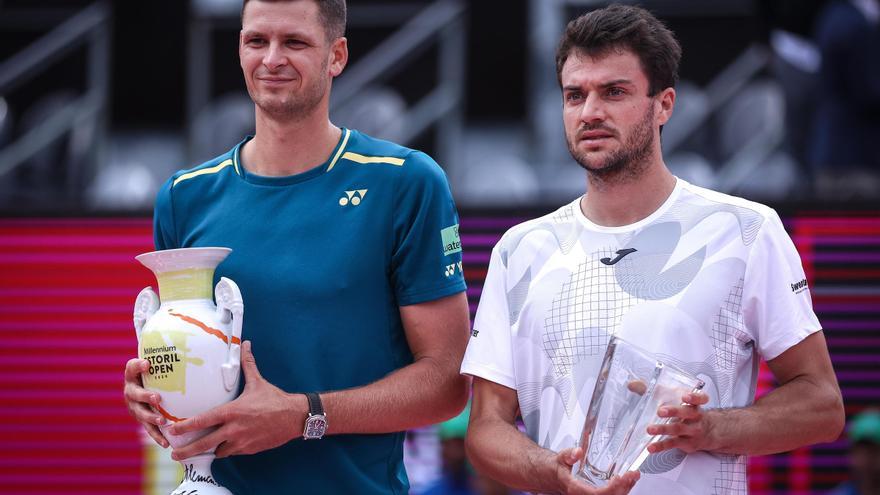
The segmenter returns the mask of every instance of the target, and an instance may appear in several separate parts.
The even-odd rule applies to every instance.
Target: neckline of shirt
[[[324,174],[327,170],[330,164],[337,156],[341,155],[341,148],[344,142],[347,145],[350,140],[350,135],[354,132],[346,128],[342,127],[342,131],[338,141],[325,162],[301,173],[285,176],[264,176],[255,174],[246,170],[242,164],[241,159],[241,148],[255,136],[249,135],[233,149],[232,156],[234,164],[237,164],[242,179],[246,182],[257,185],[266,186],[285,186],[303,182],[315,178]]]
[[[626,233],[640,228],[651,223],[662,215],[674,204],[687,182],[677,177],[673,190],[666,199],[656,210],[646,217],[634,223],[621,226],[603,226],[595,223],[588,219],[580,208],[580,202],[584,195],[577,198],[572,204],[575,216],[579,219],[583,226],[590,230],[606,233]]]

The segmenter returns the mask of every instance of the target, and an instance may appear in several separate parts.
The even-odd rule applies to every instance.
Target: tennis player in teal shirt
[[[405,429],[441,421],[459,413],[468,398],[467,382],[458,373],[469,327],[457,213],[443,170],[426,154],[331,124],[328,111],[330,84],[347,63],[344,0],[252,1],[244,3],[239,50],[242,69],[256,112],[256,133],[214,160],[174,175],[160,189],[154,211],[156,249],[208,246],[229,246],[233,251],[215,273],[237,281],[245,301],[242,361],[245,385],[238,400],[174,425],[175,434],[215,427],[212,433],[171,453],[177,460],[216,448],[213,472],[219,482],[236,494],[295,493],[404,494],[409,488],[401,456]],[[126,399],[129,409],[159,444],[168,446],[157,427],[164,419],[153,411],[151,395],[139,385],[144,362],[135,358],[126,365]]]

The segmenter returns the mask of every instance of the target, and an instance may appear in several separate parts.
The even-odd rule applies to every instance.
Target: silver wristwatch
[[[326,432],[328,425],[327,418],[322,405],[320,397],[317,393],[305,393],[309,406],[309,413],[304,425],[303,438],[306,440],[317,439],[321,439]]]

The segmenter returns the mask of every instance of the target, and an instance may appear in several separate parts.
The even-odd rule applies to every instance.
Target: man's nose
[[[263,63],[269,70],[274,70],[286,64],[286,59],[282,51],[282,47],[274,43],[271,42],[263,58]]]
[[[593,93],[587,96],[581,108],[580,119],[583,123],[590,124],[604,121],[606,117],[606,111],[604,103],[596,93]]]

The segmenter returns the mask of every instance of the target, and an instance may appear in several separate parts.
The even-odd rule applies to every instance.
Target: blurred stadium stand
[[[110,11],[106,4],[99,2],[74,13],[55,26],[50,23],[58,17],[57,12],[45,13],[31,7],[17,9],[0,4],[0,24],[4,34],[46,30],[43,35],[15,53],[8,55],[0,65],[0,95],[15,95],[18,88],[30,86],[51,67],[62,59],[75,55],[76,73],[83,81],[81,90],[71,90],[63,81],[37,95],[31,94],[31,101],[20,107],[16,100],[8,99],[15,112],[6,111],[3,120],[9,119],[11,123],[1,126],[13,129],[11,138],[3,141],[0,151],[0,179],[3,183],[3,203],[7,208],[13,205],[31,206],[35,208],[58,209],[78,206],[86,189],[103,162],[106,134],[110,63],[109,38]],[[17,122],[12,120],[15,114],[21,115]]]
[[[2,40],[11,41],[0,70],[0,93],[8,104],[0,106],[0,207],[7,211],[148,211],[156,188],[171,172],[197,164],[228,149],[253,129],[253,116],[235,55],[241,0],[192,0],[186,3],[165,1],[149,6],[121,2],[49,1],[0,3]],[[447,171],[459,204],[497,207],[559,203],[581,193],[585,180],[564,145],[553,53],[567,18],[608,2],[591,0],[515,0],[500,9],[484,3],[455,0],[352,1],[349,6],[350,65],[334,85],[331,115],[336,123],[428,150]],[[695,3],[682,0],[648,0],[640,3],[664,18],[680,37],[685,52],[675,114],[663,132],[664,151],[672,171],[697,184],[765,201],[804,201],[817,189],[834,198],[834,181],[815,187],[803,157],[809,93],[818,55],[805,38],[778,29],[762,38],[761,10],[747,0],[731,0]],[[26,44],[16,35],[24,31],[32,36]],[[139,29],[128,25],[136,19],[147,24]]]

